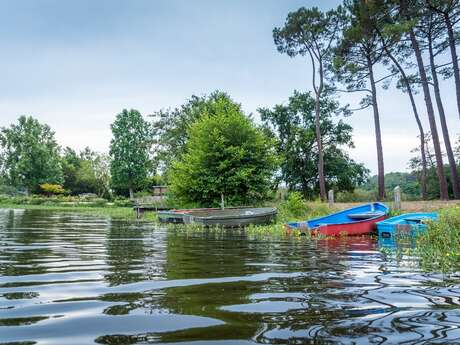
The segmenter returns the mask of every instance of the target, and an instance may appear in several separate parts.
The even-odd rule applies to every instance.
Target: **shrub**
[[[306,202],[303,197],[301,193],[296,191],[294,192],[290,192],[286,200],[280,204],[280,210],[287,215],[294,217],[298,217],[308,212],[308,208]]]
[[[45,184],[40,184],[40,189],[44,194],[49,195],[64,194],[65,192],[64,188],[60,185],[56,184],[44,183]]]
[[[123,207],[132,207],[133,205],[133,201],[131,200],[126,198],[118,197],[113,202],[114,206]]]

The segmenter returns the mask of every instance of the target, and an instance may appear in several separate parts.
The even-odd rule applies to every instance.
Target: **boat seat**
[[[346,215],[351,219],[354,220],[363,220],[380,216],[384,216],[384,212],[363,212],[365,213],[360,213]]]

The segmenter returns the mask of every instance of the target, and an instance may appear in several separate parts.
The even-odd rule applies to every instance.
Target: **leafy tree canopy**
[[[63,176],[60,161],[58,145],[54,137],[54,133],[48,125],[39,123],[34,117],[20,116],[17,124],[13,124],[9,127],[3,127],[0,131],[0,145],[2,149],[0,153],[1,170],[7,183],[13,186],[26,188],[28,191],[33,192],[39,191],[39,185],[45,183],[61,184],[63,181]]]
[[[190,203],[202,206],[215,206],[219,204],[223,192],[227,204],[234,205],[250,205],[266,199],[273,186],[272,177],[277,164],[273,141],[265,135],[261,129],[255,126],[251,119],[244,115],[238,106],[225,97],[213,102],[212,113],[207,109],[201,114],[201,118],[191,126],[187,133],[188,139],[183,153],[179,159],[173,162],[172,167],[169,171],[170,190],[175,198],[183,203]]]
[[[318,152],[315,137],[315,100],[310,93],[302,93],[295,91],[287,105],[277,105],[272,109],[263,108],[259,110],[266,129],[276,137],[278,142],[277,149],[282,159],[280,180],[286,183],[291,190],[300,190],[307,198],[318,194],[318,173],[316,167]],[[338,103],[324,97],[321,101],[321,115],[320,124],[323,143],[326,178],[326,184],[328,189],[332,188],[338,191],[352,191],[358,185],[365,181],[368,171],[363,165],[355,162],[343,151],[342,146],[353,147],[352,136],[352,127],[340,120],[335,124],[331,117],[339,111]]]
[[[228,112],[237,111],[241,111],[241,106],[233,101],[228,94],[220,91],[216,91],[207,96],[198,97],[194,95],[182,106],[173,110],[162,110],[152,115],[153,119],[153,127],[156,161],[160,168],[166,172],[169,168],[173,160],[177,159],[184,153],[188,137],[189,129],[194,123],[202,118],[204,114],[210,116],[214,115],[223,108]]]
[[[150,157],[150,152],[152,143],[151,134],[151,128],[149,123],[145,121],[139,111],[133,109],[129,110],[124,109],[121,113],[117,115],[115,122],[111,126],[113,138],[110,145],[110,154],[111,158],[110,167],[113,187],[120,190],[129,190],[131,198],[133,195],[133,190],[141,188],[144,184],[146,179],[152,168]]]
[[[62,159],[62,165],[64,177],[64,188],[72,194],[76,195],[84,193],[94,193],[100,196],[108,196],[109,190],[110,174],[108,156],[97,153],[88,148],[86,148],[81,152],[79,154],[72,149],[68,147],[63,150]]]

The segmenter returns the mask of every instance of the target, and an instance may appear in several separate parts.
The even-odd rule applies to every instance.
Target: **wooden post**
[[[334,192],[333,190],[329,190],[328,195],[328,201],[329,207],[333,207],[334,201]]]
[[[221,193],[221,209],[224,210],[224,195],[225,194]]]
[[[401,191],[399,186],[396,186],[394,189],[394,209],[397,210],[401,210]]]

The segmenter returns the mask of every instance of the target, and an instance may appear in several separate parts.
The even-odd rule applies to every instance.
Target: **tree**
[[[110,188],[111,181],[110,170],[111,161],[109,155],[102,153],[95,153],[91,162],[94,173],[97,183],[96,193],[99,197],[103,197],[107,198],[111,195]]]
[[[222,100],[216,104],[213,115],[206,111],[201,115],[201,119],[197,121],[189,128],[184,153],[172,163],[172,167],[169,171],[170,190],[176,200],[184,204],[191,203],[203,206],[215,206],[219,204],[223,193],[228,204],[235,205],[247,205],[260,202],[268,197],[272,187],[272,177],[277,165],[277,160],[274,149],[273,141],[263,133],[261,129],[255,126],[251,119],[244,115],[241,110]]]
[[[343,37],[335,52],[334,67],[336,74],[338,80],[347,85],[347,91],[352,92],[365,92],[369,94],[361,100],[362,109],[372,106],[373,110],[377,153],[378,173],[378,196],[381,201],[385,196],[384,173],[384,164],[381,134],[379,107],[378,109],[376,84],[380,81],[375,79],[374,72],[374,65],[380,61],[382,57],[382,51],[379,45],[379,37],[373,22],[375,15],[381,11],[381,2],[377,2],[361,0],[349,0],[344,3],[348,13],[349,22],[343,33]],[[370,83],[370,89],[366,86]]]
[[[48,125],[39,123],[34,117],[20,116],[17,124],[13,124],[9,127],[3,127],[0,131],[0,146],[2,147],[1,158],[3,165],[2,169],[7,183],[13,186],[25,188],[27,192],[38,192],[40,184],[46,183],[59,184],[63,183],[63,178],[59,155],[59,147],[54,137],[54,133]]]
[[[144,183],[148,174],[151,170],[151,161],[149,156],[151,147],[151,132],[149,123],[144,120],[139,111],[133,109],[129,110],[124,109],[121,113],[117,115],[115,122],[111,126],[112,134],[112,138],[110,146],[110,155],[111,159],[110,168],[112,179],[112,183],[115,188],[129,190],[130,198],[133,198],[135,189],[140,188]]]
[[[435,60],[435,56],[442,53],[443,49],[438,49],[438,45],[436,45],[436,39],[443,36],[443,27],[440,27],[432,12],[425,13],[422,15],[422,19],[419,31],[421,31],[426,39],[428,48],[431,74],[431,76],[434,92],[439,115],[444,143],[449,164],[454,197],[456,199],[460,199],[460,187],[455,159],[450,139],[448,127],[439,85],[437,67]]]
[[[448,200],[448,189],[445,175],[442,155],[432,101],[429,89],[428,78],[427,76],[420,46],[415,33],[414,25],[420,18],[420,6],[415,2],[407,0],[399,0],[399,12],[395,17],[394,23],[391,25],[393,30],[400,30],[408,35],[410,40],[414,55],[415,55],[426,106],[435,154],[436,160],[436,166],[439,183],[440,195],[441,200]]]
[[[108,196],[110,179],[108,155],[98,154],[87,147],[78,154],[72,149],[68,147],[64,149],[62,156],[62,164],[64,176],[64,188],[69,191],[74,195],[85,193],[94,193],[101,197]]]
[[[318,151],[315,138],[316,124],[316,100],[308,93],[301,93],[296,91],[289,101],[287,105],[277,105],[272,109],[263,108],[258,110],[266,128],[277,140],[277,149],[281,158],[281,180],[292,190],[300,190],[307,199],[315,196],[319,188],[319,178],[316,166]],[[336,123],[332,122],[332,116],[339,112],[338,103],[327,98],[322,98],[320,103],[321,109],[320,127],[323,143],[326,178],[326,187],[338,191],[352,191],[358,185],[366,180],[368,171],[362,164],[358,164],[348,157],[341,147],[353,147],[352,134],[352,128],[341,120]]]
[[[430,10],[438,14],[444,22],[448,37],[447,39],[447,43],[450,49],[454,77],[456,90],[456,96],[458,112],[460,117],[460,74],[457,54],[456,49],[457,39],[454,30],[455,25],[460,21],[460,2],[457,0],[428,0],[427,3]]]
[[[229,111],[241,111],[241,105],[233,101],[226,93],[219,91],[215,91],[208,96],[199,97],[194,95],[183,105],[173,110],[162,110],[152,115],[153,119],[152,127],[154,140],[155,152],[155,160],[160,169],[164,171],[166,175],[173,161],[178,159],[184,153],[188,137],[189,128],[205,114],[211,116],[215,115],[217,111],[224,107]]]
[[[324,166],[324,158],[320,126],[320,100],[325,89],[325,81],[327,69],[325,65],[331,62],[333,46],[337,39],[341,31],[344,20],[344,15],[340,5],[337,10],[331,10],[325,13],[322,12],[316,7],[309,9],[303,7],[294,12],[289,13],[285,24],[283,28],[275,28],[273,31],[274,40],[279,52],[284,53],[291,57],[308,55],[310,58],[313,78],[312,79],[312,84],[315,95],[315,133],[318,150],[318,161],[319,191],[322,202],[326,200],[326,192]]]
[[[392,74],[399,74],[400,78],[396,86],[404,91],[409,97],[413,113],[419,131],[420,145],[421,169],[420,176],[420,186],[422,199],[427,199],[427,168],[425,142],[425,133],[416,104],[414,96],[414,83],[413,78],[406,73],[407,60],[410,53],[406,43],[400,39],[402,35],[400,31],[386,30],[386,26],[390,17],[389,15],[394,7],[391,1],[377,19],[373,21],[375,30],[380,39],[380,43],[384,54],[389,60],[391,66],[390,70]],[[388,174],[384,176],[392,176]]]
[[[425,140],[426,140],[427,162],[427,195],[429,199],[435,199],[440,197],[439,190],[439,185],[438,181],[437,174],[436,160],[432,143],[432,137],[427,133]],[[453,196],[453,184],[454,180],[451,175],[451,170],[449,165],[444,165],[444,172],[448,186],[449,196]],[[419,175],[421,166],[420,163],[420,157],[417,155],[416,157],[412,157],[409,162],[409,167],[414,175]],[[419,148],[415,148],[410,152],[418,153]],[[455,150],[456,154],[458,153],[459,147],[457,146]]]

